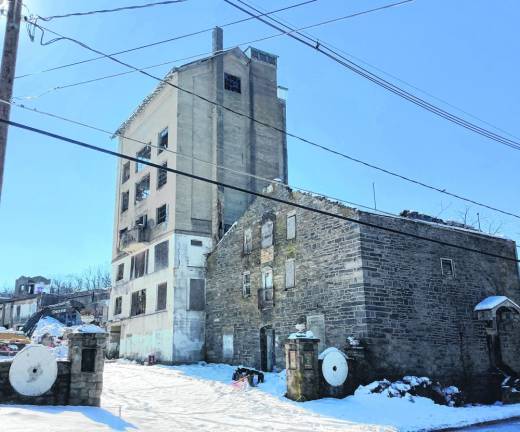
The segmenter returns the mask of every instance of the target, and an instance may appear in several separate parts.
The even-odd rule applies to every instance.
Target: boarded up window
[[[223,359],[227,360],[231,360],[233,358],[234,350],[233,338],[233,334],[223,334],[222,337],[222,350]]]
[[[261,230],[261,238],[262,236],[261,244],[262,248],[266,248],[272,246],[273,244],[273,228],[274,224],[272,220],[268,220],[263,223]]]
[[[167,205],[165,204],[156,209],[156,223],[158,224],[163,223],[167,221]]]
[[[122,310],[122,298],[123,297],[119,296],[115,298],[114,313],[114,315],[118,315],[121,314]]]
[[[243,248],[244,254],[250,254],[252,250],[252,230],[249,228],[244,230]]]
[[[157,292],[157,302],[156,309],[157,311],[166,309],[167,301],[167,283],[162,283],[158,285]]]
[[[81,369],[82,372],[95,372],[96,349],[88,348],[82,350]]]
[[[197,240],[193,239],[190,242],[191,246],[201,247],[203,244],[201,240]]]
[[[129,204],[129,191],[128,191],[121,193],[121,213],[122,213],[128,210]]]
[[[244,272],[243,275],[243,280],[242,291],[243,297],[249,297],[251,293],[251,289],[250,284],[251,286],[250,272]]]
[[[154,249],[155,255],[155,261],[154,270],[157,271],[168,267],[169,253],[169,241],[167,240],[156,245]]]
[[[443,276],[450,278],[454,277],[454,270],[453,261],[450,259],[445,258],[441,258],[441,268]]]
[[[150,192],[150,177],[151,176],[147,175],[135,185],[135,202],[139,202],[145,199],[149,196]]]
[[[296,216],[293,212],[293,214],[288,214],[287,217],[287,238],[288,240],[293,239],[296,237]]]
[[[205,308],[205,279],[190,279],[189,296],[188,310],[200,311],[203,311]]]
[[[135,255],[131,259],[131,278],[138,278],[143,276],[147,273],[148,269],[148,250],[147,250]]]
[[[163,168],[167,168],[167,162],[166,162],[162,164],[162,168],[158,169],[157,180],[157,189],[161,188],[163,186],[167,183],[167,175],[168,171]]]
[[[285,281],[286,289],[289,288],[293,288],[295,285],[295,263],[294,259],[287,259],[285,265]]]
[[[164,149],[168,148],[168,128],[164,128],[159,134],[158,139],[158,150],[157,154],[160,154]]]
[[[149,162],[151,158],[151,147],[152,146],[148,145],[144,147],[140,150],[140,151],[136,153],[136,156],[140,161]],[[140,162],[136,162],[136,170],[134,171],[138,172],[142,171],[145,166],[146,165]]]
[[[131,316],[135,316],[137,315],[144,314],[146,311],[146,290],[144,289],[139,291],[135,292],[132,293],[131,304]]]
[[[116,281],[119,281],[123,279],[124,275],[124,263],[120,263],[118,266],[117,274],[116,279]]]

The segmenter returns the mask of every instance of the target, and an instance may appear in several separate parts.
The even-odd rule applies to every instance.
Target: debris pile
[[[446,405],[452,407],[458,407],[464,405],[464,398],[462,393],[457,387],[453,386],[443,387],[439,382],[435,382],[427,377],[405,376],[400,380],[392,382],[388,380],[375,381],[365,386],[360,386],[354,393],[358,395],[363,394],[378,393],[391,398],[406,398],[413,402],[415,396],[426,397],[441,405]]]

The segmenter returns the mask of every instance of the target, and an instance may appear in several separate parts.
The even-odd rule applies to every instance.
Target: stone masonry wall
[[[477,320],[473,310],[476,304],[490,295],[506,295],[516,302],[520,301],[520,286],[517,267],[514,262],[361,226],[363,271],[368,331],[367,339],[370,367],[375,376],[399,377],[405,374],[425,375],[446,380],[451,380],[462,385],[473,377],[486,373],[490,365],[484,325]],[[516,257],[514,242],[476,233],[441,228],[435,225],[363,213],[361,219],[377,224],[474,249],[486,251],[512,258]],[[441,268],[441,257],[453,260],[454,276],[443,275]],[[508,344],[505,356],[520,358],[520,345]]]
[[[9,371],[12,363],[10,362],[0,362],[0,402],[10,404],[54,405],[66,405],[68,402],[70,378],[70,363],[66,361],[58,361],[58,370],[57,378],[52,388],[42,395],[37,397],[30,397],[21,395],[14,390],[9,381]]]
[[[346,336],[353,334],[363,338],[367,333],[365,319],[359,236],[359,228],[353,224],[301,210],[296,210],[296,239],[286,240],[286,216],[295,208],[258,198],[225,237],[208,259],[206,294],[206,330],[207,360],[212,361],[226,361],[260,368],[260,328],[271,325],[275,335],[275,365],[284,368],[283,342],[287,336],[295,331],[294,326],[301,315],[324,315],[326,340],[321,341],[328,346],[344,347]],[[261,286],[261,269],[269,265],[273,270],[274,304],[273,308],[260,311],[258,305],[258,290]],[[274,243],[272,250],[262,249],[260,235],[262,216],[269,213],[275,216]],[[327,201],[319,201],[307,195],[279,190],[282,197],[337,212],[334,204]],[[285,262],[289,257],[295,260],[295,287],[285,289]],[[228,359],[223,356],[223,334],[233,335],[233,357]],[[248,270],[251,275],[251,295],[247,298],[242,296],[242,274]],[[243,235],[246,228],[252,228],[252,253],[243,254]],[[355,217],[355,211],[343,209],[344,214]]]

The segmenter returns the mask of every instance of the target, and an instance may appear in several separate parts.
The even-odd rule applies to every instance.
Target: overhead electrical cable
[[[366,166],[426,188],[432,190],[451,196],[455,198],[511,216],[516,218],[520,218],[520,216],[511,212],[499,209],[490,205],[484,204],[472,199],[466,198],[454,193],[448,192],[447,190],[432,186],[422,182],[375,165],[330,148],[300,136],[286,131],[286,130],[259,120],[251,116],[221,104],[204,96],[200,95],[193,91],[184,88],[165,79],[160,78],[145,71],[93,48],[78,40],[65,36],[54,31],[36,24],[36,25],[42,32],[42,39],[44,30],[58,37],[43,44],[45,45],[62,40],[67,40],[77,44],[82,47],[98,54],[103,55],[115,62],[164,84],[172,87],[187,94],[191,95],[212,105],[223,109],[236,115],[247,119],[265,127],[272,129],[282,134],[299,140],[315,147],[349,160]]]
[[[510,257],[485,251],[416,234],[358,219],[297,203],[288,201],[274,196],[240,187],[187,172],[140,159],[136,157],[110,150],[68,137],[20,123],[3,119],[0,118],[0,122],[35,133],[73,144],[78,146],[110,155],[152,167],[160,170],[164,170],[175,174],[218,186],[269,200],[322,215],[365,226],[375,229],[440,245],[480,254],[516,263],[520,262],[517,258]]]
[[[271,179],[254,174],[238,170],[192,156],[187,155],[168,148],[161,147],[152,143],[136,139],[119,133],[115,136],[134,142],[176,155],[183,158],[195,161],[227,171],[235,174],[244,176],[269,183],[275,183],[296,190],[342,203],[353,206],[366,209],[390,216],[399,218],[403,218],[396,214],[365,205],[317,192],[297,186],[291,185],[280,180]],[[0,103],[6,104],[38,114],[73,124],[79,126],[100,132],[112,137],[114,133],[108,130],[89,124],[68,118],[60,115],[39,110],[38,109],[13,102],[9,102],[0,99]]]
[[[131,52],[175,41],[202,34],[212,31],[215,27],[211,27],[166,39],[130,48],[109,54],[110,56],[114,56]],[[17,79],[66,68],[106,58],[106,55],[99,56],[53,67],[39,71],[40,72],[29,73],[14,77]],[[308,0],[267,12],[263,12],[258,16],[265,16],[303,6],[317,1],[319,0]],[[247,17],[242,19],[233,21],[219,26],[219,27],[224,28],[255,19],[255,17]]]
[[[266,19],[258,16],[256,19],[279,31],[284,31],[279,24],[290,30],[285,33],[290,37],[307,46],[317,51],[357,74],[426,110],[453,123],[463,127],[487,138],[495,141],[517,150],[520,150],[520,143],[470,122],[424,100],[403,89],[366,69],[334,50],[324,45],[321,45],[318,39],[305,40],[301,38],[311,39],[299,31],[274,19],[270,19],[279,25],[274,24]],[[253,13],[230,0],[223,0],[227,3],[249,15],[254,15]],[[236,0],[255,11],[257,9],[251,6],[241,0]]]
[[[167,0],[163,1],[156,2],[139,5],[134,5],[124,6],[112,9],[93,10],[93,11],[70,13],[61,15],[57,15],[45,17],[38,16],[38,19],[45,21],[50,21],[54,19],[74,17],[92,15],[97,14],[117,12],[128,10],[133,10],[173,4],[186,2],[188,0]]]

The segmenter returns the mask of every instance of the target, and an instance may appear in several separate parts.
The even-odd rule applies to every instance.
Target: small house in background
[[[520,282],[515,242],[439,221],[430,221],[407,214],[403,217],[364,212],[328,200],[275,185],[268,193],[287,201],[348,217],[351,222],[261,198],[256,199],[208,257],[206,287],[206,352],[208,361],[241,364],[268,370],[285,367],[283,345],[301,315],[305,316],[307,328],[320,340],[319,351],[335,346],[357,360],[360,380],[366,382],[382,378],[399,379],[406,375],[426,376],[460,386],[478,399],[489,392],[489,384],[496,385],[501,376],[497,368],[507,366],[512,373],[520,373],[520,315],[514,306],[520,302]],[[502,296],[503,302],[494,306],[501,310],[486,321],[485,313],[474,308],[489,296]],[[497,336],[491,352],[488,326],[492,324]],[[412,234],[408,236],[375,228],[374,225]],[[505,259],[470,251],[471,249],[505,257]],[[354,347],[349,341],[354,339],[361,342]],[[466,249],[454,248],[448,244],[459,245]],[[417,237],[431,238],[433,243]]]

